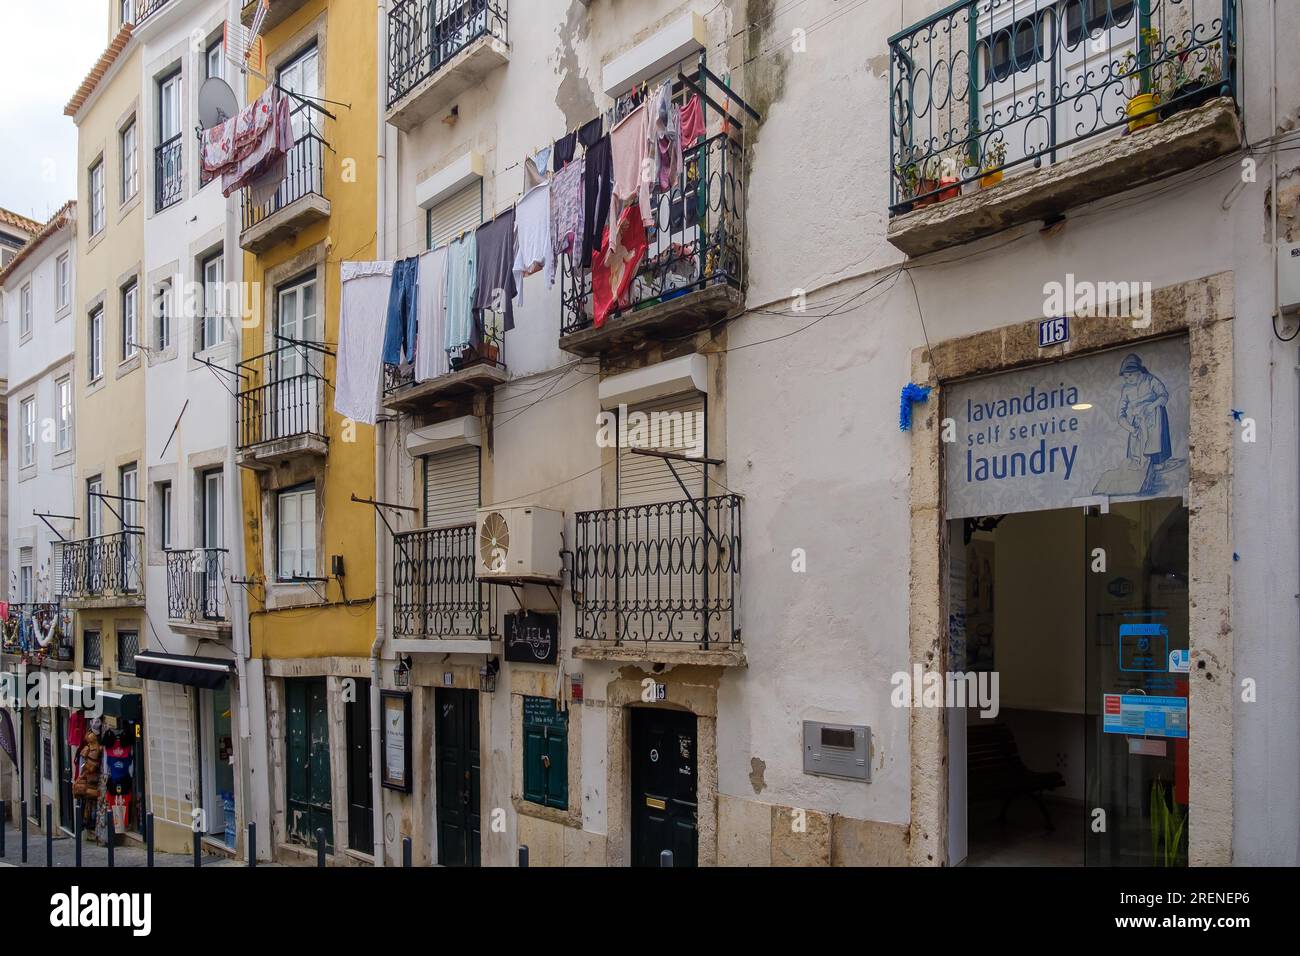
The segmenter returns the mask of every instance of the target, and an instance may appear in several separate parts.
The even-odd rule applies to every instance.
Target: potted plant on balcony
[[[949,151],[929,157],[920,164],[919,180],[916,192],[917,198],[914,204],[917,209],[948,200],[960,196],[960,177],[956,174],[961,165],[955,152]]]
[[[895,165],[895,179],[898,200],[897,209],[900,214],[910,212],[913,207],[912,198],[917,194],[919,182],[919,173],[915,163],[900,163]]]
[[[1222,71],[1219,42],[1215,42],[1193,49],[1184,44],[1180,44],[1162,79],[1160,117],[1166,119],[1179,112],[1198,107],[1220,94]]]
[[[1128,88],[1128,99],[1126,104],[1127,132],[1132,133],[1156,123],[1160,118],[1158,110],[1160,97],[1152,82],[1152,52],[1161,48],[1160,32],[1151,28],[1140,29],[1137,49],[1126,52],[1121,64],[1120,77],[1125,80]]]
[[[1002,168],[1006,160],[1006,149],[1004,141],[998,140],[987,145],[984,161],[981,171],[980,184],[982,188],[989,188],[1003,181],[1003,172]]]

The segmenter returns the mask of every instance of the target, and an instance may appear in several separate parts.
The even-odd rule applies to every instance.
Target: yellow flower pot
[[[1155,93],[1141,93],[1130,98],[1127,103],[1126,114],[1130,118],[1127,125],[1130,133],[1155,124],[1159,119],[1157,108],[1159,104],[1159,96]]]
[[[999,183],[1003,180],[1003,170],[996,170],[980,176],[980,183],[982,188],[989,188]]]

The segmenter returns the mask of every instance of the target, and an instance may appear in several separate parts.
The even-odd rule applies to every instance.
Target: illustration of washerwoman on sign
[[[1167,410],[1169,391],[1163,381],[1148,370],[1137,353],[1129,353],[1122,362],[1118,373],[1122,383],[1115,413],[1116,420],[1128,434],[1124,465],[1103,473],[1094,490],[1094,494],[1121,495],[1149,495],[1160,491],[1162,474],[1181,465],[1184,461],[1173,457]]]

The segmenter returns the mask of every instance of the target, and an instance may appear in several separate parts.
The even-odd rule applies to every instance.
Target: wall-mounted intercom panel
[[[814,721],[803,721],[804,773],[870,781],[870,728],[865,725],[848,725]]]

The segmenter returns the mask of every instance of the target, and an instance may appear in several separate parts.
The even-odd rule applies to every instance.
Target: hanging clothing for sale
[[[650,101],[650,150],[657,163],[657,184],[660,191],[666,191],[680,175],[683,163],[681,127],[681,115],[672,100],[672,81],[665,81],[655,92]]]
[[[495,311],[498,307],[503,311],[504,331],[513,330],[513,301],[518,293],[514,276],[516,212],[513,207],[477,229],[477,267],[474,305],[480,322],[479,330],[486,329],[485,313]]]
[[[86,716],[83,711],[74,710],[69,713],[67,724],[67,745],[72,748],[74,754],[81,747],[87,726]]]
[[[603,136],[588,148],[585,155],[584,185],[582,266],[588,268],[592,265],[593,252],[600,242],[609,219],[612,193],[612,159],[609,136]]]
[[[418,258],[412,257],[393,263],[385,333],[383,344],[383,363],[391,365],[399,365],[413,362],[418,324],[417,300]]]
[[[554,174],[550,187],[550,215],[552,254],[555,259],[566,253],[572,254],[576,261],[581,252],[583,233],[584,196],[583,187],[585,160],[580,158]]]
[[[477,233],[471,231],[448,245],[445,269],[444,294],[446,321],[443,348],[448,353],[459,350],[470,343],[473,325],[473,313],[477,276]]]
[[[341,300],[334,409],[337,413],[354,421],[373,425],[377,421],[380,386],[383,369],[383,349],[388,325],[389,303],[394,265],[391,261],[346,261],[340,264]]]
[[[551,231],[550,200],[551,185],[543,182],[520,199],[515,208],[516,250],[513,268],[517,296],[516,304],[523,305],[523,278],[544,270],[548,289],[554,284],[555,260]]]
[[[636,208],[631,205],[622,212],[616,233],[606,232],[602,246],[595,254],[592,267],[592,293],[595,328],[600,328],[618,305],[626,303],[626,296],[647,249],[647,241],[644,225]]]
[[[681,143],[684,148],[689,148],[694,146],[705,137],[706,132],[701,100],[698,94],[693,94],[680,109],[680,121]]]
[[[650,171],[654,168],[651,164],[649,123],[646,106],[642,104],[627,115],[610,133],[613,177],[613,192],[610,218],[615,221],[620,218],[622,210],[634,201],[638,205],[643,222],[650,222],[652,218],[650,195]]]
[[[448,373],[449,369],[447,353],[444,346],[446,318],[446,268],[448,257],[448,247],[443,245],[422,254],[419,258],[417,303],[418,323],[415,364],[415,382],[424,382]]]
[[[107,777],[110,792],[117,794],[129,793],[132,788],[133,762],[131,748],[118,739],[110,746],[105,749]]]
[[[558,173],[566,167],[574,158],[577,140],[577,132],[571,132],[555,141],[552,152],[553,171]]]
[[[603,120],[600,116],[581,126],[576,134],[577,140],[587,151],[602,138],[603,128]]]

